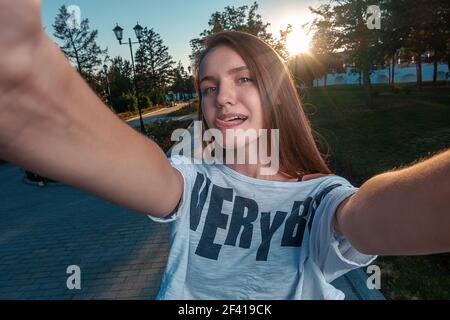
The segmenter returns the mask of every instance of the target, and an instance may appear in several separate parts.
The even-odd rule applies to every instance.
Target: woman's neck
[[[261,174],[261,170],[264,166],[261,164],[226,164],[228,167],[241,174],[252,178],[266,180],[286,182],[293,182],[298,181],[298,179],[289,177],[279,172],[273,175],[265,175]]]
[[[260,159],[258,151],[258,140],[255,140],[244,146],[244,150],[230,149],[224,149],[223,155],[225,160],[224,164],[235,171],[241,174],[252,178],[266,180],[288,182],[298,181],[298,179],[287,176],[279,171],[279,159],[273,159],[272,156],[268,157],[263,161]],[[233,153],[232,161],[227,162],[227,152],[232,151]],[[236,159],[242,158],[245,153],[245,157],[239,161],[233,161]],[[253,156],[249,156],[251,152]],[[279,157],[278,153],[276,156]],[[273,167],[271,166],[277,164]]]

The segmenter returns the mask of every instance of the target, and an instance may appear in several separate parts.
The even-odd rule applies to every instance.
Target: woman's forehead
[[[224,45],[219,45],[219,46],[212,48],[206,55],[201,62],[199,71],[201,76],[203,76],[210,72],[219,72],[243,66],[246,66],[246,64],[242,57],[234,50],[228,46]]]

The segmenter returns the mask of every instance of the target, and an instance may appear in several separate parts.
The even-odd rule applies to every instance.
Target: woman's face
[[[208,127],[218,129],[222,133],[225,143],[224,147],[228,149],[244,146],[241,139],[236,139],[237,129],[242,129],[248,137],[252,137],[252,131],[257,137],[259,134],[259,130],[263,128],[263,113],[260,95],[254,78],[244,61],[239,54],[229,47],[224,45],[219,45],[211,50],[202,61],[200,68],[200,89],[202,97],[202,111]],[[248,138],[247,143],[253,142],[254,138]]]

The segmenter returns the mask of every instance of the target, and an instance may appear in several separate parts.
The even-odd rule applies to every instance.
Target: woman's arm
[[[450,252],[450,148],[448,150],[427,160],[407,168],[396,171],[384,173],[370,179],[351,197],[344,202],[337,211],[335,221],[335,229],[345,235],[355,248],[366,254],[389,255],[412,255]]]
[[[39,2],[30,0],[16,1],[2,0],[0,6],[0,85],[0,158],[4,159],[27,169],[74,186],[129,209],[161,217],[169,213],[177,205],[182,193],[182,179],[180,174],[171,167],[164,153],[154,142],[135,131],[113,114],[101,101],[72,67],[58,47],[45,35],[39,21]]]

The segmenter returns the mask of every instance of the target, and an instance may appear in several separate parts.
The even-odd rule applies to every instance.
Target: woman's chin
[[[215,133],[212,134],[217,145],[225,150],[238,150],[244,148],[249,145],[252,144],[258,140],[258,131],[252,128],[247,128],[244,126],[237,126],[233,128],[228,128],[214,127]]]
[[[241,137],[231,136],[226,136],[224,143],[223,148],[227,150],[235,150],[235,151],[247,148],[251,145],[257,140],[255,139],[247,139],[249,138],[244,139]]]

